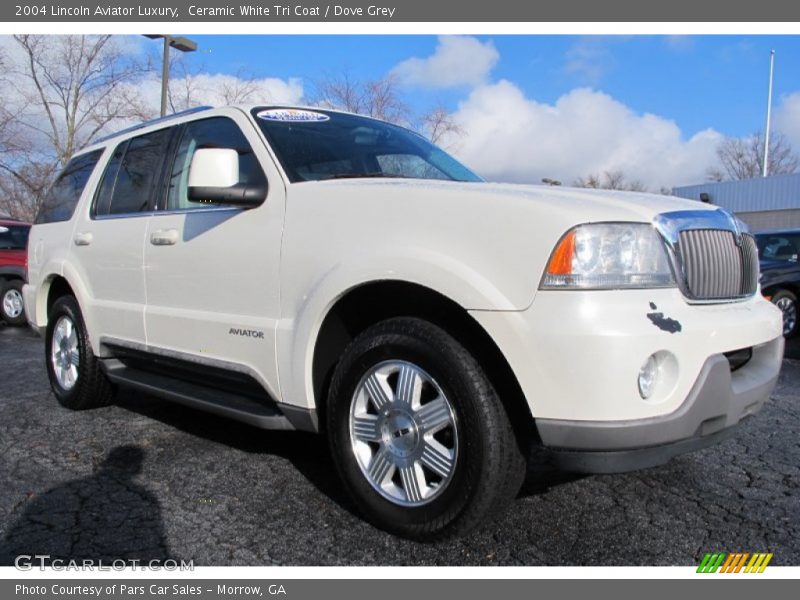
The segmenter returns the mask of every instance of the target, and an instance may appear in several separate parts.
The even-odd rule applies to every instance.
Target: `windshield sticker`
[[[330,117],[322,113],[312,111],[295,109],[270,109],[257,112],[257,117],[268,121],[291,122],[321,122],[328,121]]]

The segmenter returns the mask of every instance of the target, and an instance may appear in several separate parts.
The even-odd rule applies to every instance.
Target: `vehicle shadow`
[[[227,422],[225,427],[219,427],[219,417],[131,391],[119,391],[114,403],[119,407],[161,422],[190,435],[218,443],[247,453],[278,456],[290,462],[314,487],[344,510],[361,518],[356,507],[343,487],[337,473],[324,436],[303,432],[265,431],[232,420]],[[585,475],[561,471],[550,465],[547,453],[540,449],[532,449],[527,476],[517,497],[527,497],[545,493],[554,487],[580,479]]]
[[[102,561],[107,564],[121,560],[129,564],[134,560],[146,565],[156,560],[160,563],[170,557],[162,522],[160,505],[157,498],[133,480],[141,470],[145,452],[140,447],[132,445],[114,447],[92,475],[72,480],[30,497],[23,513],[7,531],[0,544],[0,565],[12,565],[18,555],[46,556],[45,563],[89,560]],[[120,548],[119,539],[136,540],[135,547]]]
[[[356,509],[340,482],[323,436],[305,432],[281,431],[266,431],[232,420],[225,420],[225,427],[220,427],[220,417],[128,390],[119,390],[113,403],[119,407],[158,421],[189,435],[224,445],[249,454],[278,456],[288,461],[318,490],[347,512],[357,515]]]
[[[519,499],[543,494],[561,485],[571,483],[589,476],[587,474],[565,471],[558,468],[551,463],[550,456],[546,449],[534,446],[530,451],[527,474],[524,482],[517,496]]]

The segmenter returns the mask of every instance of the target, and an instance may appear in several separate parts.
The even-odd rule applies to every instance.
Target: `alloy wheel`
[[[775,304],[783,312],[783,334],[787,335],[793,331],[797,324],[797,305],[790,297],[781,297]]]
[[[64,315],[58,319],[53,330],[51,349],[51,361],[55,376],[62,389],[69,391],[75,386],[78,378],[78,369],[80,362],[80,352],[78,346],[78,338],[76,328],[71,318]]]
[[[14,319],[18,318],[22,313],[24,309],[22,294],[16,289],[9,289],[3,296],[3,311],[9,318]]]
[[[357,386],[351,402],[350,419],[350,435],[353,452],[363,475],[376,491],[391,502],[404,507],[422,506],[432,501],[441,494],[453,478],[458,454],[458,436],[456,416],[452,405],[436,381],[423,369],[409,361],[391,360],[374,365],[362,378]]]

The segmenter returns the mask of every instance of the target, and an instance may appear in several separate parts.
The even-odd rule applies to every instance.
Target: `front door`
[[[279,259],[284,210],[285,190],[272,162],[252,125],[240,111],[231,108],[220,116],[189,122],[183,127],[167,177],[163,204],[150,220],[144,246],[147,299],[145,320],[148,345],[161,351],[174,351],[178,357],[243,370],[257,379],[274,397],[278,397],[275,357],[275,333],[279,312]],[[240,183],[268,182],[268,196],[261,206],[251,209],[195,203],[188,200],[188,174],[194,151],[199,148],[233,148],[239,153]]]

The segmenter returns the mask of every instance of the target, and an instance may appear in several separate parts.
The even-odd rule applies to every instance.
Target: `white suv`
[[[108,403],[116,386],[126,386],[262,428],[325,432],[342,481],[366,516],[381,527],[405,536],[427,539],[459,534],[486,520],[519,491],[531,442],[548,447],[558,465],[587,472],[614,472],[660,464],[676,454],[717,442],[763,405],[777,379],[783,351],[780,312],[759,294],[756,244],[735,219],[716,207],[664,196],[487,183],[417,134],[381,121],[330,110],[256,106],[198,109],[132,128],[91,145],[74,157],[54,186],[31,233],[25,303],[31,325],[45,334],[47,366],[55,396],[66,408],[83,409]]]

